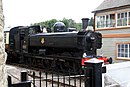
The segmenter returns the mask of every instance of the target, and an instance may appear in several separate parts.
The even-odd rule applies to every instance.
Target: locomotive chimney
[[[82,29],[84,30],[88,27],[89,19],[90,18],[83,18],[81,19],[82,21]]]

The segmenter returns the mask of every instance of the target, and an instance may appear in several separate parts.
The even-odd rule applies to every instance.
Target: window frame
[[[130,26],[130,11],[128,12],[127,13],[127,14],[128,26]]]
[[[102,15],[94,17],[96,18],[96,23],[95,21],[96,25],[96,29],[104,28],[102,29],[107,28],[114,28],[115,26],[115,16],[116,16],[113,12],[113,14]],[[114,15],[113,19],[114,18],[112,21],[111,16],[112,15]],[[108,16],[108,20],[107,18]],[[104,20],[103,21],[103,19],[104,19]],[[101,25],[98,25],[99,24]],[[108,24],[110,25],[107,25]],[[99,26],[101,27],[98,27]]]
[[[123,12],[109,13],[109,14],[100,14],[95,16],[95,28],[96,30],[104,30],[105,29],[109,30],[109,29],[122,29],[122,28],[125,29],[125,28],[129,28],[130,27],[130,11],[122,11]],[[100,25],[101,25],[100,18],[97,18],[101,16],[105,16],[105,22],[106,22],[105,24],[106,26],[105,27],[101,27],[102,26],[98,27],[98,22],[100,22]],[[112,24],[110,24],[110,15],[114,14],[114,17],[113,17],[114,19]],[[121,22],[124,22],[118,25],[118,19],[120,14],[120,20],[121,20]],[[109,15],[109,18],[108,17],[109,21],[108,21],[109,23],[107,23],[107,15]],[[110,24],[109,26],[108,24]],[[111,26],[113,24],[113,26]],[[121,24],[123,24],[122,26]],[[121,16],[121,15],[123,15]],[[122,18],[121,17],[122,17]]]
[[[117,13],[117,14],[116,21],[117,19],[116,26],[119,27],[123,27],[128,26],[128,12],[119,12],[121,13]],[[118,21],[118,20],[121,22],[120,24]],[[119,17],[119,15],[120,15],[120,16]]]
[[[124,59],[130,60],[130,43],[116,43],[116,58],[119,59],[126,60]],[[123,48],[118,48],[118,47],[122,47]],[[126,48],[127,48],[127,49],[126,50]],[[127,56],[126,57],[126,55],[127,55]]]

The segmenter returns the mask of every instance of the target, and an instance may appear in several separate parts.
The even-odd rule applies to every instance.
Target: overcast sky
[[[31,25],[29,24],[34,23],[48,20],[52,19],[56,19],[61,20],[65,17],[66,18],[70,18],[76,21],[77,22],[81,22],[81,18],[86,18],[86,17],[90,18],[93,17],[92,11],[104,1],[102,0],[3,0],[3,5],[5,20],[5,27],[9,27],[10,26],[12,27],[22,25]]]

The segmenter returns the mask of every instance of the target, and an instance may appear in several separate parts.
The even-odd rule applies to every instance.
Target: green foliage
[[[76,27],[77,30],[81,30],[82,24],[83,23],[76,23],[75,27]]]
[[[52,20],[48,20],[44,22],[42,22],[31,24],[34,25],[39,25],[43,26],[47,28],[52,28],[55,22],[56,24],[57,20],[55,19],[50,19]]]
[[[94,28],[94,18],[92,16],[89,23],[89,26],[93,26]]]
[[[53,19],[41,22],[32,24],[30,25],[39,25],[43,26],[47,28],[51,28],[52,30],[54,23],[55,23],[59,21],[63,22],[66,26],[66,28],[77,28],[75,29],[80,30],[82,25],[82,23],[76,23],[73,19],[69,19],[63,18],[64,19],[60,20]]]
[[[70,19],[63,18],[61,21],[66,25],[66,28],[71,28],[69,27],[73,28],[77,28],[75,26],[76,24],[74,20]]]

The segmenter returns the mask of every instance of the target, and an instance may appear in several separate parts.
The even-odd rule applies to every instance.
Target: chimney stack
[[[88,26],[89,22],[89,18],[83,18],[81,19],[82,21],[82,29],[85,30]]]

